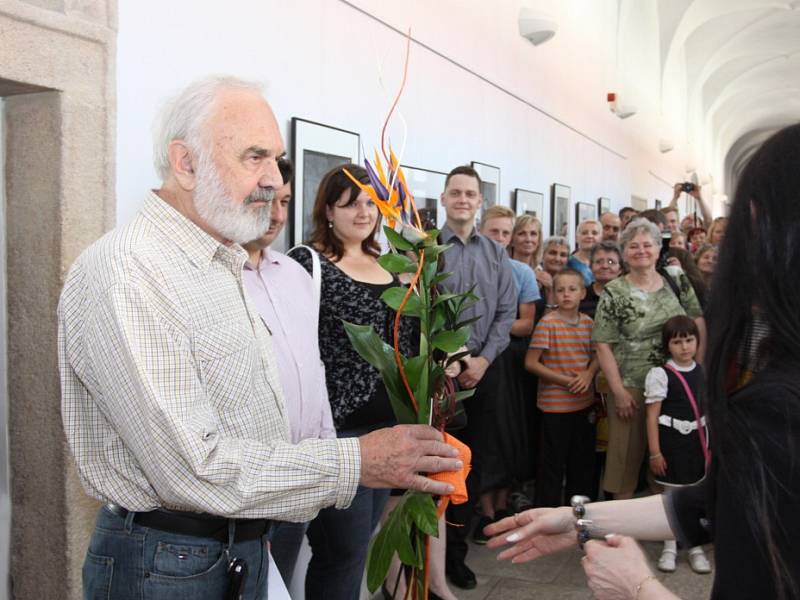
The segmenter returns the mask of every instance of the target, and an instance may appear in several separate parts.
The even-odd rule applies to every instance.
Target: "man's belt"
[[[687,435],[696,430],[697,430],[697,422],[694,420],[682,420],[673,418],[667,415],[660,415],[658,419],[659,424],[662,425],[673,428],[682,434]],[[701,425],[705,427],[706,423],[705,417],[701,417]]]
[[[234,521],[234,542],[244,542],[260,538],[268,533],[272,522],[266,519],[232,519],[201,513],[195,513],[158,509],[151,511],[134,513],[133,522],[143,526],[175,534],[214,539],[223,542],[227,542],[229,538],[229,522]],[[130,513],[126,508],[113,504],[107,504],[108,510],[125,519]]]

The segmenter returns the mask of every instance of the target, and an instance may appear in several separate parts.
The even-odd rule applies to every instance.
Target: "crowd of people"
[[[447,495],[453,487],[424,475],[463,467],[439,432],[423,425],[396,426],[391,401],[378,373],[350,346],[342,321],[370,326],[389,342],[396,314],[380,299],[385,289],[405,283],[379,266],[381,225],[377,207],[353,180],[369,183],[367,172],[357,165],[338,166],[325,175],[316,194],[310,239],[284,255],[270,247],[286,222],[293,174],[272,112],[256,86],[231,78],[213,78],[192,85],[167,106],[156,134],[156,164],[163,181],[132,223],[114,230],[83,253],[68,275],[59,307],[62,404],[66,433],[87,492],[106,503],[99,513],[83,572],[87,597],[134,598],[144,588],[151,598],[184,597],[266,597],[267,541],[284,581],[292,580],[301,541],[307,534],[312,553],[305,582],[306,599],[358,599],[371,535],[405,488]],[[576,224],[574,248],[564,236],[545,237],[539,218],[494,205],[482,212],[481,178],[470,166],[457,166],[447,175],[440,199],[447,219],[439,225],[439,243],[450,245],[440,258],[440,293],[473,291],[477,299],[461,317],[472,321],[469,341],[446,373],[463,389],[474,389],[447,428],[472,448],[472,469],[467,480],[470,503],[448,507],[430,547],[430,597],[456,599],[449,586],[472,589],[478,581],[465,561],[470,544],[515,544],[504,555],[524,559],[543,554],[541,536],[552,550],[574,543],[573,519],[560,508],[577,498],[581,510],[610,497],[653,512],[652,500],[630,500],[635,494],[669,490],[676,502],[698,502],[688,491],[708,481],[717,439],[706,420],[710,398],[721,398],[720,386],[707,388],[703,366],[709,344],[705,316],[725,306],[715,273],[720,244],[728,248],[725,218],[712,220],[699,188],[677,183],[669,207],[639,213],[630,207]],[[759,369],[759,343],[772,330],[748,319],[748,338],[735,337],[734,355],[743,359],[742,377]],[[655,525],[642,537],[665,541],[658,568],[673,572],[678,552],[673,527]],[[679,541],[691,540],[688,562],[698,574],[712,571],[701,544],[709,541],[686,522]],[[413,354],[420,338],[414,317],[400,319],[399,344],[405,354]],[[403,597],[408,583],[395,562],[382,590],[387,597]],[[757,297],[747,308],[773,327],[775,298]],[[702,212],[681,218],[676,204],[681,192],[693,195]],[[779,531],[772,565],[784,569]],[[717,329],[712,349],[721,354],[725,336]],[[722,378],[718,355],[708,377]],[[754,216],[775,227],[755,203]],[[629,548],[616,538],[606,547]],[[606,533],[642,533],[624,527]],[[616,512],[600,508],[596,518]]]
[[[475,543],[486,544],[485,526],[530,507],[561,506],[573,496],[629,498],[643,487],[656,491],[666,486],[692,483],[685,476],[703,455],[696,427],[686,432],[688,401],[672,386],[668,397],[644,383],[651,369],[669,368],[670,342],[662,342],[662,328],[680,316],[692,323],[692,334],[681,329],[680,340],[690,337],[701,354],[706,332],[698,297],[705,297],[705,279],[691,279],[666,251],[681,233],[675,206],[641,216],[630,208],[577,224],[574,249],[566,237],[543,238],[541,221],[534,215],[517,216],[507,206],[493,205],[481,213],[480,176],[471,167],[458,166],[448,174],[442,196],[446,217],[439,240],[452,246],[444,253],[441,270],[452,274],[440,286],[453,293],[472,289],[479,299],[466,317],[476,316],[465,358],[448,373],[464,388],[475,388],[476,394],[464,403],[464,414],[448,427],[473,448],[473,469],[468,481],[473,503],[450,509],[432,550],[431,591],[437,598],[456,598],[447,583],[466,589],[476,586],[476,577],[466,564],[468,535]],[[350,347],[341,321],[371,325],[384,340],[390,340],[393,314],[379,298],[385,289],[402,282],[378,266],[380,221],[377,208],[344,172],[367,184],[367,171],[356,165],[335,167],[322,178],[312,213],[313,228],[310,240],[289,252],[320,283],[318,338],[333,426],[338,438],[358,436],[394,423],[390,401],[376,371]],[[348,509],[326,508],[306,527],[312,554],[306,578],[307,598],[357,598],[371,532],[396,504],[388,491],[361,487]],[[273,527],[272,549],[284,578],[291,578],[304,526],[280,522]],[[406,585],[394,564],[383,590],[387,596],[402,597]],[[400,340],[404,354],[414,350],[415,319],[403,318]],[[675,570],[676,546],[667,540],[659,567],[666,572]],[[701,574],[711,570],[701,546],[690,552],[691,567]],[[694,355],[676,364],[695,373]],[[666,402],[674,416],[652,412]],[[284,185],[290,184],[290,173],[284,173]]]

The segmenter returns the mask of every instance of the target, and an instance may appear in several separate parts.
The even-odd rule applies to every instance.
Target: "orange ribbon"
[[[468,497],[466,485],[466,480],[471,468],[471,451],[469,447],[453,436],[443,432],[444,442],[454,447],[458,450],[459,454],[458,458],[462,461],[463,465],[460,471],[445,471],[428,475],[431,479],[452,484],[455,490],[449,495],[441,497],[437,511],[437,515],[440,519],[446,508],[451,501],[454,504],[462,504],[468,501]]]

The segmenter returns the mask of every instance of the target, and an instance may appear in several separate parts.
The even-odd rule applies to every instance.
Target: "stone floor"
[[[525,564],[515,565],[495,560],[497,552],[471,543],[467,563],[476,573],[478,580],[477,588],[467,591],[451,588],[461,600],[511,600],[534,599],[570,600],[591,598],[580,563],[580,554],[577,550],[543,558]],[[693,573],[688,565],[685,552],[679,555],[677,572],[669,574],[659,573],[654,567],[661,550],[661,543],[645,543],[644,547],[651,560],[654,570],[670,589],[683,600],[709,599],[713,575],[700,575]],[[714,562],[710,547],[708,553],[709,559]]]

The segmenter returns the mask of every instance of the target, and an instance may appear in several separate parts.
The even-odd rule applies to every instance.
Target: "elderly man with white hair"
[[[455,452],[434,429],[424,426],[399,426],[352,439],[307,439],[291,445],[287,416],[269,330],[243,289],[242,270],[249,254],[239,245],[259,237],[269,228],[272,196],[282,184],[277,162],[285,151],[274,115],[256,84],[219,76],[192,84],[166,106],[155,139],[155,164],[164,183],[148,195],[133,221],[110,232],[83,252],[68,274],[59,305],[59,345],[63,422],[86,492],[106,504],[99,512],[83,570],[85,598],[135,599],[267,598],[267,538],[271,520],[307,521],[323,506],[348,507],[358,486],[414,488],[447,495],[452,487],[419,474],[461,468]]]

